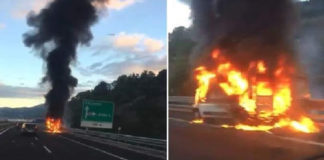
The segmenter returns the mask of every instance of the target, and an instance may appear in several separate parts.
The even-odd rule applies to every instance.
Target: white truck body
[[[201,103],[196,107],[198,108],[194,109],[195,114],[196,118],[208,119],[221,118],[231,118],[231,117],[226,107],[228,106],[223,104],[209,103]]]

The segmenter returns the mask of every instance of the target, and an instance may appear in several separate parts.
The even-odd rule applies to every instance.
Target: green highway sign
[[[112,128],[113,123],[114,105],[112,102],[105,101],[91,100],[85,99],[87,100],[83,100],[82,110],[81,121],[81,127],[101,128]]]

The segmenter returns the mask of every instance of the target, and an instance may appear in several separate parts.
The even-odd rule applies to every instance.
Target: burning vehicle
[[[62,131],[62,124],[61,119],[49,118],[47,118],[45,124],[47,131],[47,132],[52,133],[61,133]]]
[[[267,78],[267,66],[265,62],[261,60],[256,62],[252,61],[249,66],[248,70],[245,72],[238,71],[233,64],[222,57],[219,50],[214,50],[212,56],[217,62],[214,70],[208,70],[203,66],[197,67],[197,78],[199,86],[196,91],[195,100],[195,106],[197,110],[201,110],[208,113],[206,110],[207,107],[199,104],[206,101],[206,97],[210,85],[214,83],[229,96],[234,97],[236,103],[232,104],[228,109],[230,113],[234,116],[239,123],[233,126],[223,125],[225,127],[233,127],[238,129],[253,130],[260,130],[267,131],[275,128],[284,127],[291,127],[299,131],[306,132],[318,132],[319,130],[311,119],[301,113],[294,113],[293,109],[297,109],[297,103],[293,108],[292,85],[291,79],[289,76],[294,70],[289,65],[285,65],[285,61],[283,58],[279,63],[279,67],[273,72],[275,79]],[[214,106],[208,108],[219,108],[221,107]],[[206,116],[198,117],[196,118],[207,118]],[[293,118],[298,117],[297,120]]]
[[[204,119],[209,118],[216,118],[216,112],[222,111],[229,114],[234,120],[234,124],[223,124],[223,128],[232,128],[244,130],[269,131],[278,128],[288,128],[292,130],[307,133],[320,132],[319,128],[308,115],[304,111],[302,103],[299,103],[300,97],[305,95],[299,93],[295,78],[299,74],[298,59],[296,56],[293,43],[295,18],[296,13],[294,8],[295,4],[289,0],[268,0],[264,1],[236,0],[211,0],[207,1],[192,1],[193,30],[198,34],[195,37],[198,44],[197,53],[193,58],[198,59],[194,71],[194,75],[198,85],[195,94],[195,98],[194,111],[197,118],[192,123],[203,123]],[[227,107],[223,107],[217,106],[214,102],[214,106],[206,105],[208,94],[217,90],[220,90],[230,102]],[[214,116],[207,116],[208,113]]]

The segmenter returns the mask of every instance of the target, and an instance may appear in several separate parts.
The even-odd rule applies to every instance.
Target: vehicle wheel
[[[201,117],[200,112],[199,114],[199,109],[197,108],[193,108],[194,118],[196,119],[200,119]]]

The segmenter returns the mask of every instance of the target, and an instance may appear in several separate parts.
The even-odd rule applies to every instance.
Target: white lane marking
[[[6,129],[1,132],[0,131],[0,135],[4,134],[5,132],[12,128],[13,127],[10,127]]]
[[[190,121],[189,121],[182,119],[177,118],[169,117],[170,120],[174,120],[174,121],[186,123],[194,125],[203,126],[214,128],[223,128],[222,125],[216,125],[203,123],[201,124],[197,124],[193,123]]]
[[[36,137],[33,138],[37,141],[39,139]]]
[[[190,123],[190,121],[185,120],[177,118],[169,117],[170,120],[172,120],[180,122]]]
[[[43,146],[43,148],[50,154],[53,152],[51,150],[46,147],[48,146]]]
[[[127,159],[119,156],[108,152],[92,146],[88,145],[85,144],[75,140],[62,136],[59,136],[62,138],[75,143],[86,147],[100,152],[113,157],[117,158],[121,160],[129,160]]]
[[[324,147],[324,143],[314,141],[308,140],[304,140],[296,138],[288,137],[280,136],[276,136],[277,138],[291,141],[302,143],[313,145],[315,145],[319,146]]]
[[[30,142],[31,146],[34,146],[34,143],[32,142]]]

